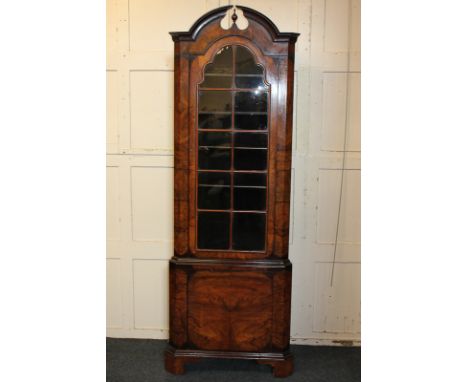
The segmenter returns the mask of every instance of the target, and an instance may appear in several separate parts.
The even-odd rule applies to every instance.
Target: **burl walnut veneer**
[[[170,262],[170,338],[165,360],[167,370],[175,374],[184,373],[184,364],[206,358],[228,358],[253,359],[259,363],[272,365],[275,376],[284,377],[293,373],[293,361],[289,350],[291,285],[292,266],[288,258],[294,62],[294,47],[298,33],[281,33],[267,17],[249,8],[239,6],[248,22],[248,27],[242,30],[236,24],[237,14],[232,15],[233,25],[225,31],[220,24],[230,6],[214,9],[201,17],[188,32],[171,32],[175,47],[174,83],[175,89],[175,143],[174,256]]]

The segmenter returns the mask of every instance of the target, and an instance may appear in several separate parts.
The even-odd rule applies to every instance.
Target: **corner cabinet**
[[[294,368],[289,350],[292,265],[288,259],[294,60],[294,47],[298,33],[281,33],[267,17],[249,8],[238,6],[237,11],[226,5],[201,16],[188,32],[171,32],[175,47],[174,83],[175,87],[174,256],[170,262],[170,341],[165,355],[166,369],[175,374],[183,374],[185,363],[207,358],[229,358],[252,359],[272,366],[275,376],[289,376]],[[227,29],[222,28],[222,20],[232,25]]]

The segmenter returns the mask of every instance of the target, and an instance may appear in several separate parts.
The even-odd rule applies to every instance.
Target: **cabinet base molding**
[[[259,364],[266,364],[272,366],[273,375],[276,377],[286,377],[292,374],[293,370],[293,358],[289,350],[285,352],[271,353],[240,352],[218,351],[195,350],[185,349],[177,349],[170,345],[166,348],[165,357],[165,367],[168,372],[178,375],[184,374],[185,370],[185,364],[194,363],[203,359],[212,358],[237,359],[255,360]]]

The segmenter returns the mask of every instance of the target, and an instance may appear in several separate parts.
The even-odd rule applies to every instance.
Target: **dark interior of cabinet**
[[[198,111],[197,200],[197,249],[210,250],[265,251],[266,229],[268,160],[268,119],[269,89],[264,80],[264,71],[247,48],[239,45],[229,45],[218,51],[212,63],[206,64],[203,81],[198,87]]]

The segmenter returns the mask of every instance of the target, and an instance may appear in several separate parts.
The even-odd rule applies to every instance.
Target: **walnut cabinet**
[[[267,17],[254,10],[239,6],[234,14],[228,6],[215,9],[199,18],[189,31],[171,33],[175,46],[174,84],[175,88],[174,255],[170,262],[170,341],[165,355],[166,369],[175,374],[182,374],[186,363],[206,358],[231,358],[252,359],[272,366],[275,376],[286,377],[293,372],[292,356],[289,351],[292,266],[288,258],[294,61],[294,47],[298,33],[281,33]],[[230,28],[224,29],[220,21],[232,14]],[[238,18],[241,12],[245,18],[241,27]]]

